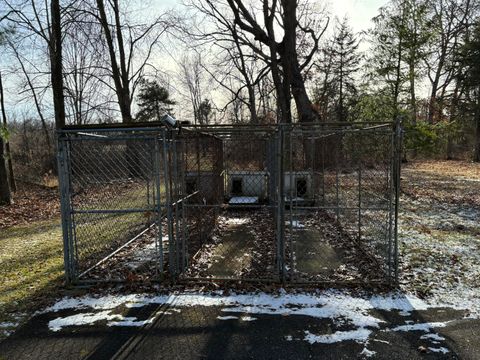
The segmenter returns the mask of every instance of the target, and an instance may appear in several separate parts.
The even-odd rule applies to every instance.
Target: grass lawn
[[[31,311],[58,294],[57,289],[63,284],[63,254],[60,223],[59,219],[36,221],[27,224],[14,226],[0,230],[0,323],[16,323],[21,322],[22,318]],[[0,339],[2,336],[2,330],[8,330],[8,326],[0,328]]]

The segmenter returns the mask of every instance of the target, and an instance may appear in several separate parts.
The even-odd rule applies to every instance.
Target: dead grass
[[[63,256],[61,236],[61,230],[58,219],[54,220],[31,222],[31,224],[15,226],[2,230],[0,237],[0,322],[10,322],[15,323],[22,322],[26,315],[51,299],[58,294],[58,290],[63,283]]]
[[[401,267],[400,274],[402,286],[406,289],[425,297],[436,297],[439,302],[474,301],[480,296],[476,291],[479,285],[480,263],[480,226],[478,215],[480,211],[480,164],[457,161],[423,161],[406,164],[402,176],[402,193],[399,220],[400,255]]]
[[[480,163],[476,163],[463,161],[453,160],[430,160],[426,161],[417,161],[409,163],[404,166],[405,169],[415,169],[415,170],[442,176],[449,176],[462,177],[472,179],[480,179]]]
[[[29,224],[39,221],[48,220],[59,217],[59,202],[58,189],[49,187],[18,182],[18,191],[13,196],[13,204],[8,206],[0,206],[0,231],[3,232],[2,230],[16,225]]]

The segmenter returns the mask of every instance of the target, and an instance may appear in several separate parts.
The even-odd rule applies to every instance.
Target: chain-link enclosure
[[[68,128],[59,132],[59,170],[61,190],[66,272],[70,281],[193,280],[245,280],[307,283],[314,282],[394,282],[397,274],[397,252],[396,229],[398,199],[400,128],[393,124],[297,124],[260,126],[219,125],[177,128],[166,128],[157,124],[127,128]]]

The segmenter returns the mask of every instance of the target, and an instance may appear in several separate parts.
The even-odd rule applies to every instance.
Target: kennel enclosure
[[[253,281],[304,283],[395,283],[398,273],[397,222],[400,169],[401,129],[399,123],[330,123],[259,125],[223,125],[168,127],[158,123],[119,125],[70,126],[58,131],[58,154],[65,270],[68,280],[75,283],[98,281]]]

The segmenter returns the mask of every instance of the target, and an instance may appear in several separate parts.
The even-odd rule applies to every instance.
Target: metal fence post
[[[70,181],[68,175],[68,160],[65,145],[66,140],[65,135],[58,133],[57,136],[57,145],[58,151],[57,158],[59,182],[60,198],[61,220],[63,241],[64,253],[64,265],[66,281],[69,284],[73,282],[75,277],[74,270],[74,256],[73,239],[71,239],[72,233],[70,229],[71,223],[70,198],[70,193],[69,189],[70,185]]]
[[[336,199],[336,207],[335,209],[336,219],[338,223],[340,221],[339,214],[339,205],[340,207],[339,198],[339,155],[338,144],[336,144],[335,153],[336,151],[335,158],[335,187],[336,191],[335,195]],[[341,135],[340,138],[341,140]]]
[[[172,174],[174,194],[175,196],[173,200],[174,201],[175,227],[175,273],[179,275],[181,263],[180,258],[181,254],[180,254],[179,229],[180,226],[179,221],[179,204],[180,194],[179,185],[181,182],[179,178],[178,165],[177,143],[177,139],[175,137],[172,142],[173,149],[171,149],[173,156],[173,169]]]
[[[395,176],[394,180],[395,194],[395,205],[394,228],[394,269],[395,283],[398,284],[398,222],[400,190],[401,161],[402,151],[403,131],[400,117],[397,117],[395,125],[395,149],[396,153],[395,160]]]
[[[361,224],[362,226],[361,217],[361,209],[362,195],[361,191],[362,187],[362,172],[361,155],[359,155],[358,164],[358,240],[360,243],[361,239]]]
[[[163,136],[163,144],[164,166],[164,171],[166,199],[167,219],[167,224],[169,243],[169,271],[174,278],[176,275],[174,261],[175,263],[175,249],[173,229],[172,199],[171,193],[170,178],[170,173],[169,169],[170,163],[170,148],[169,144],[172,140],[169,135],[168,141],[164,131]]]
[[[156,217],[157,229],[156,250],[158,258],[158,262],[157,264],[159,272],[163,275],[164,263],[163,247],[162,224],[162,218],[161,195],[161,179],[160,152],[159,139],[156,135],[154,142],[154,172],[155,186],[154,190],[155,196],[155,205]]]
[[[388,237],[387,257],[388,261],[388,274],[389,282],[392,283],[393,261],[393,238],[394,216],[393,214],[394,210],[394,206],[395,198],[394,191],[396,155],[396,130],[395,125],[391,128],[390,139],[390,149],[389,166],[387,174],[389,181],[389,198]]]
[[[282,125],[278,125],[277,158],[277,168],[278,172],[277,177],[277,227],[279,264],[280,280],[285,283],[285,217],[284,180],[284,158],[283,154],[284,142],[284,133]]]

